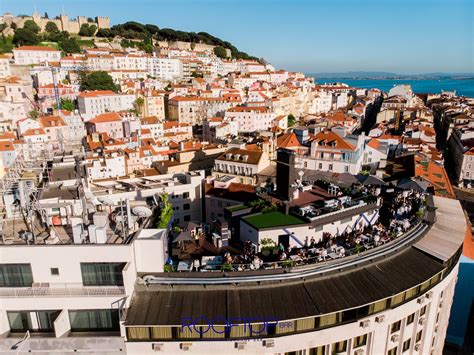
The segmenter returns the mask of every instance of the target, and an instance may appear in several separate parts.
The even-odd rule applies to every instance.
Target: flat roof
[[[357,307],[382,299],[390,297],[424,282],[445,268],[440,262],[412,247],[394,256],[370,265],[336,275],[320,277],[316,276],[302,280],[293,281],[271,282],[259,285],[255,284],[209,285],[175,285],[171,288],[167,285],[138,285],[128,311],[125,326],[181,325],[183,318],[200,318],[204,316],[213,319],[249,318],[253,316],[272,317],[279,320],[309,317]]]
[[[437,207],[436,212],[436,222],[428,232],[426,236],[413,246],[445,262],[453,256],[459,249],[463,243],[468,227],[464,213],[460,203],[458,200],[437,196],[433,196],[435,206]]]

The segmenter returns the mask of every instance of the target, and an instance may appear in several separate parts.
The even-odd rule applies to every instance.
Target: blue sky
[[[265,58],[279,68],[309,72],[356,71],[387,71],[403,73],[450,72],[474,72],[474,0],[221,0],[0,0],[0,12],[31,14],[36,6],[41,13],[47,11],[50,17],[59,14],[63,6],[70,16],[84,15],[88,16],[105,15],[110,17],[112,24],[132,20],[188,31],[205,31],[232,43],[242,50],[256,56]]]

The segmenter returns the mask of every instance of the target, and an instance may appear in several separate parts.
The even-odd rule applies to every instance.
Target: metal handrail
[[[125,288],[122,286],[103,286],[99,287],[95,286],[86,286],[82,287],[7,287],[0,287],[0,297],[83,297],[81,296],[90,297],[117,296],[125,295]]]
[[[426,232],[430,226],[420,222],[403,235],[383,245],[358,254],[336,259],[293,267],[287,267],[288,271],[283,278],[288,279],[292,279],[318,275],[324,273],[334,272],[353,267],[391,254],[413,242]],[[169,276],[151,276],[147,278],[147,283],[154,284],[215,284],[234,283],[281,280],[282,274],[245,275],[245,271],[230,272],[222,278],[197,277],[185,278]],[[267,263],[273,265],[283,261]],[[243,264],[232,264],[236,266]],[[251,271],[258,271],[263,269],[261,269]]]

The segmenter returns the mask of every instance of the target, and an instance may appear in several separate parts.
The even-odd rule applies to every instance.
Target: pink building
[[[109,137],[116,138],[120,139],[124,137],[124,134],[122,120],[120,116],[117,112],[110,112],[97,115],[96,117],[90,120],[87,124],[87,130],[89,134],[98,132],[101,133],[106,133]]]

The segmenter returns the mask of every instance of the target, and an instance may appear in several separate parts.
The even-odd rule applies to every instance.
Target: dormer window
[[[234,160],[237,161],[240,159],[240,154],[235,154],[234,156]]]

